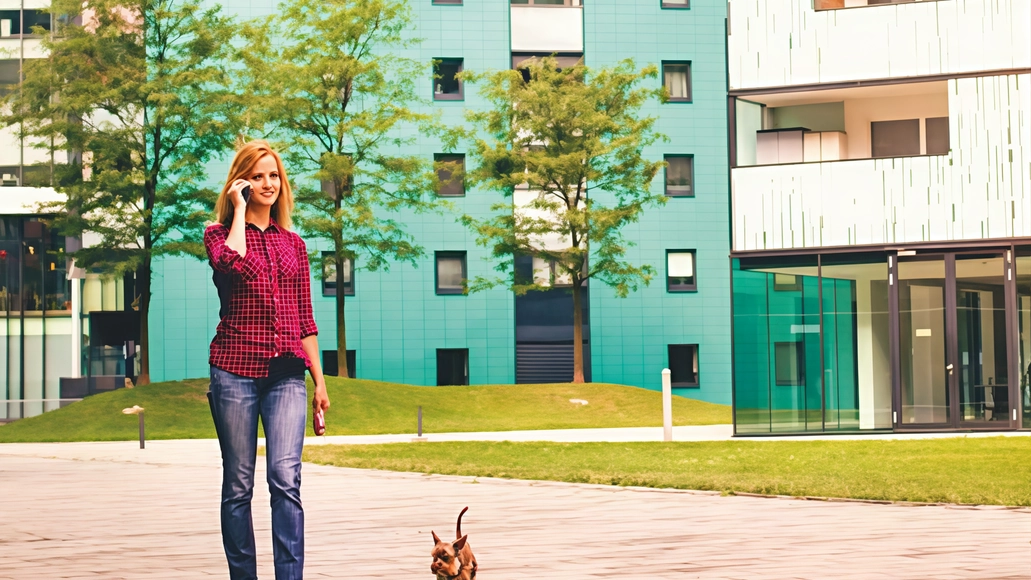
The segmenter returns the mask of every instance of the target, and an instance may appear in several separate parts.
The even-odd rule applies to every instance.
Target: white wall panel
[[[732,174],[735,251],[1020,237],[1031,237],[1031,74],[957,79],[949,81],[950,155],[946,155],[734,168]]]
[[[811,0],[730,0],[731,33],[728,40],[730,84],[731,90],[861,80],[1012,69],[1031,67],[1031,3],[1027,0],[945,0],[873,6],[853,9],[814,11]]]
[[[512,52],[583,52],[583,9],[579,7],[563,7],[549,6],[545,7],[513,6],[511,10],[511,28]]]

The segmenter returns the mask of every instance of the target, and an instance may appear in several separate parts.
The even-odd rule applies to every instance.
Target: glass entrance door
[[[992,427],[1010,420],[1009,373],[1007,336],[1005,266],[1003,256],[955,256],[956,324],[956,387],[958,391],[958,419],[960,423],[989,423]]]
[[[899,427],[917,429],[974,428],[1007,428],[1011,420],[1011,401],[1009,335],[1014,327],[1007,317],[1008,292],[1005,259],[1001,253],[985,254],[951,254],[927,257],[901,258],[898,263],[899,379]]]

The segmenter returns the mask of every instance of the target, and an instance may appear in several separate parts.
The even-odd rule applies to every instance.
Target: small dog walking
[[[437,580],[473,580],[476,576],[478,566],[474,555],[467,541],[467,536],[461,534],[461,519],[469,507],[465,507],[460,513],[457,520],[456,539],[452,542],[442,541],[435,533],[431,531],[435,544],[431,553],[432,557],[431,572],[435,575]]]

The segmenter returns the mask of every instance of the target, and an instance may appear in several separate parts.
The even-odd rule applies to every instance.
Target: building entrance
[[[898,330],[899,382],[897,427],[901,429],[956,428],[1009,428],[1015,419],[1010,411],[1016,393],[1011,393],[1010,337],[1014,329],[1012,316],[1007,316],[1007,305],[1011,303],[1013,290],[1006,282],[1012,279],[1012,266],[1008,266],[1005,254],[1000,252],[912,257],[900,257],[898,264]]]

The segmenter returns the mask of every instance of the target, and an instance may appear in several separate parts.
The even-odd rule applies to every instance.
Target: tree
[[[266,135],[286,145],[285,156],[292,171],[315,179],[296,183],[297,221],[302,231],[332,242],[332,251],[328,257],[313,256],[313,267],[328,266],[337,273],[343,273],[346,261],[353,267],[360,258],[364,270],[388,269],[391,259],[415,264],[424,252],[392,214],[404,209],[424,212],[437,206],[431,194],[438,186],[432,162],[417,155],[406,155],[400,152],[422,132],[437,129],[431,116],[413,111],[412,106],[425,102],[417,96],[416,80],[428,77],[427,65],[398,54],[415,43],[404,35],[412,23],[408,4],[402,0],[298,0],[281,4],[277,13],[244,29],[246,44],[240,55],[253,110],[263,111]],[[347,377],[345,299],[342,281],[338,274],[336,305],[338,375]]]
[[[582,64],[560,70],[554,57],[532,61],[528,66],[529,81],[518,70],[464,75],[467,81],[482,83],[481,93],[492,105],[491,109],[467,114],[474,129],[471,150],[474,166],[469,172],[470,182],[505,195],[506,200],[491,207],[495,214],[483,220],[466,215],[462,221],[476,233],[478,245],[489,248],[504,278],[477,278],[470,284],[470,292],[501,285],[510,286],[516,294],[549,288],[546,281],[516,279],[514,271],[515,256],[533,256],[554,265],[557,276],[568,276],[573,301],[574,382],[584,382],[581,289],[592,278],[613,287],[620,298],[649,282],[655,271],[650,265],[632,265],[625,257],[629,244],[620,233],[621,227],[638,220],[644,208],[665,203],[665,197],[651,193],[649,186],[663,163],[645,160],[642,149],[663,137],[653,131],[654,117],[637,118],[641,107],[651,99],[664,99],[663,90],[637,87],[643,80],[656,77],[654,65],[639,71],[627,60],[614,67],[592,71]],[[527,191],[528,201],[518,203],[513,196],[517,189]]]
[[[149,383],[149,319],[152,262],[163,255],[205,256],[201,236],[214,204],[215,192],[197,187],[206,161],[232,145],[236,133],[234,105],[224,64],[234,27],[216,8],[203,9],[193,0],[54,0],[51,8],[59,25],[52,33],[43,33],[44,58],[26,61],[21,89],[8,95],[0,122],[5,126],[19,124],[23,137],[59,157],[67,155],[69,162],[55,170],[54,187],[67,195],[67,203],[40,209],[57,214],[55,226],[66,235],[79,236],[88,231],[99,236],[99,243],[73,253],[77,265],[117,275],[135,271],[138,308],[140,315],[140,385]]]

